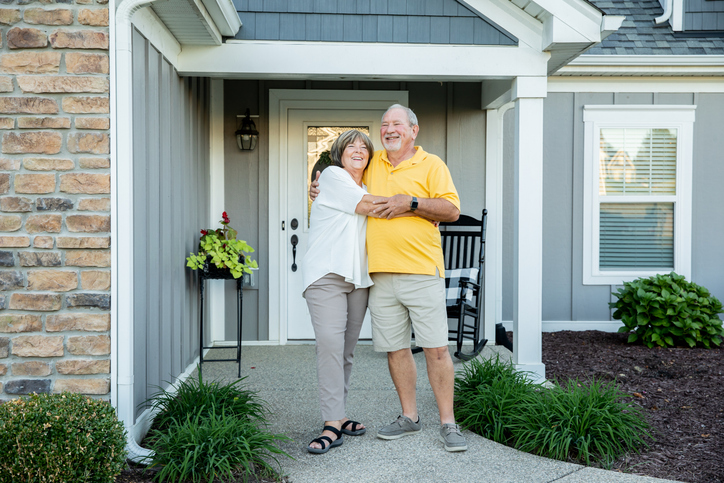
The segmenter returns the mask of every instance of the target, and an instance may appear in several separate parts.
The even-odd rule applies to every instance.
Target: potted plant
[[[311,175],[311,179],[312,183],[315,180],[317,172],[321,172],[325,169],[332,164],[331,154],[329,150],[321,152],[319,157],[312,169]]]
[[[243,273],[252,273],[252,269],[258,269],[257,262],[249,258],[246,254],[254,252],[254,249],[243,240],[237,240],[237,231],[229,226],[230,220],[225,210],[220,221],[222,228],[215,229],[201,230],[198,253],[191,253],[187,260],[187,266],[194,270],[214,271],[228,273],[235,279],[240,278]]]

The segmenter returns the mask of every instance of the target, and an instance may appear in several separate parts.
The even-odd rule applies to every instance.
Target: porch
[[[281,459],[282,471],[295,483],[337,482],[342,481],[367,482],[396,481],[432,482],[471,482],[484,483],[517,482],[540,483],[554,481],[564,483],[654,483],[662,480],[619,473],[539,457],[495,443],[469,431],[464,431],[469,451],[458,453],[447,453],[438,439],[439,420],[433,393],[429,386],[423,353],[415,356],[418,374],[417,401],[423,428],[420,434],[392,441],[376,439],[376,429],[390,422],[398,415],[399,401],[389,374],[385,354],[374,352],[371,345],[362,343],[357,346],[348,402],[349,416],[364,423],[368,429],[367,433],[358,437],[345,436],[344,444],[324,455],[311,455],[306,450],[306,445],[317,436],[321,425],[317,390],[315,352],[314,345],[294,345],[263,347],[243,347],[241,371],[249,388],[258,392],[271,410],[271,432],[289,436],[294,441],[281,444],[281,448],[295,459]],[[203,379],[231,382],[237,379],[236,363],[203,364]],[[510,360],[512,354],[500,346],[486,346],[479,357],[488,358],[500,355],[501,360]],[[456,372],[461,369],[463,363],[453,358]],[[215,356],[224,357],[224,351],[216,351]]]

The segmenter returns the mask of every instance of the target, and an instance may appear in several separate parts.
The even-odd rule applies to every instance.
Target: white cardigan
[[[310,228],[307,251],[302,264],[304,289],[325,275],[332,273],[342,276],[348,282],[354,284],[356,288],[365,288],[373,284],[368,272],[366,245],[366,231],[367,217],[355,213],[355,209],[367,191],[356,184],[351,175],[345,169],[335,166],[331,166],[322,171],[319,181],[320,193],[312,205],[310,217]]]

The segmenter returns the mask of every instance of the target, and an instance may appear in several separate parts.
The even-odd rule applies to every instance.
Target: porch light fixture
[[[238,148],[243,151],[251,151],[255,149],[258,141],[258,132],[250,114],[250,110],[247,108],[244,116],[242,120],[241,128],[235,132]],[[242,117],[240,114],[236,117]]]

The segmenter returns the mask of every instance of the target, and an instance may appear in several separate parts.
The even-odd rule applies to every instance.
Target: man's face
[[[411,127],[409,121],[406,110],[401,109],[392,109],[386,113],[382,120],[382,123],[380,131],[381,141],[386,150],[389,152],[405,151],[413,148],[414,144],[419,128],[418,126]]]

